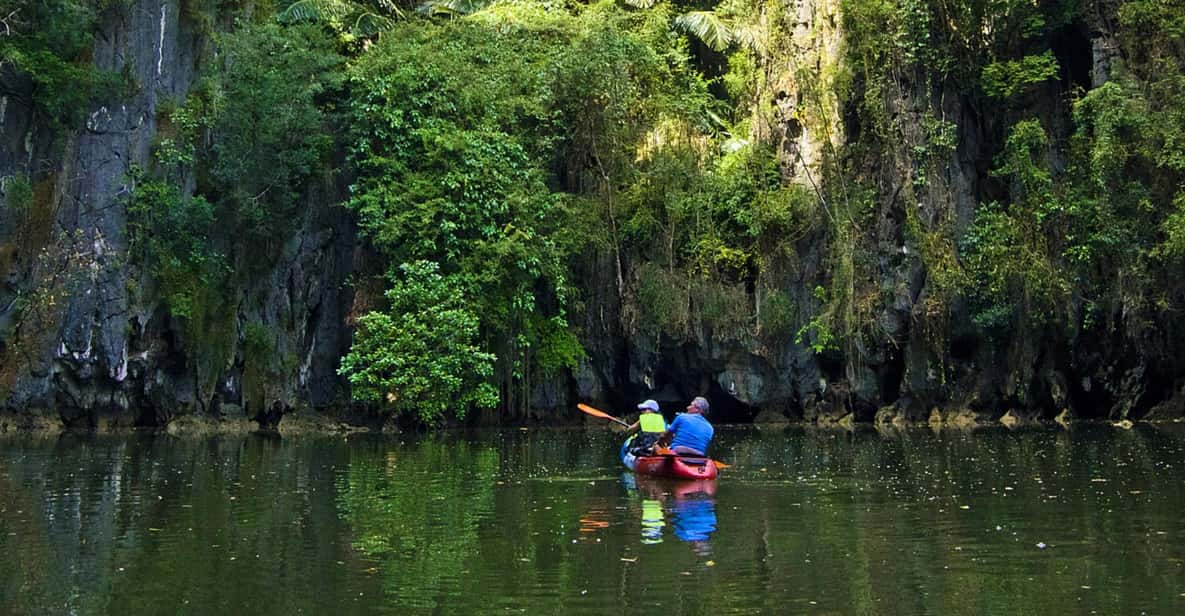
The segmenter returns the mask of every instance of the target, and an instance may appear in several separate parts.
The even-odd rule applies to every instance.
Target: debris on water
[[[996,531],[999,532],[1003,530],[1003,527],[999,525],[998,524],[995,528]]]
[[[588,592],[587,589],[583,589],[580,594],[583,595],[587,595]]]
[[[961,505],[960,508],[962,510],[969,510],[971,507],[968,505]]]
[[[1049,546],[1043,542],[1038,542],[1035,546],[1039,549],[1045,549]]]
[[[637,557],[630,558],[622,557],[621,556],[620,561],[624,562],[633,563],[638,561]]]
[[[710,560],[705,562],[705,566],[710,567],[716,566],[715,565],[716,563],[712,560]]]

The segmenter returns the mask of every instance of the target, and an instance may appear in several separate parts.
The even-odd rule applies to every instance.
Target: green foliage
[[[220,86],[212,106],[211,131],[213,160],[209,168],[220,205],[234,214],[236,226],[251,241],[266,240],[288,231],[296,218],[298,200],[305,182],[324,158],[333,139],[326,133],[326,116],[321,107],[321,97],[340,86],[342,58],[333,50],[332,43],[316,27],[283,27],[273,24],[250,26],[221,38],[224,67],[217,80]]]
[[[196,164],[200,140],[203,135],[202,131],[209,129],[213,112],[208,102],[201,96],[191,95],[185,104],[168,112],[158,128],[158,140],[155,152],[157,163],[179,175]]]
[[[1009,99],[1029,86],[1049,80],[1057,76],[1060,66],[1050,50],[1038,55],[1028,55],[1019,60],[1012,60],[1001,62],[994,62],[983,68],[982,77],[985,92],[993,98]]]
[[[764,336],[775,338],[787,336],[794,331],[793,327],[797,316],[797,309],[788,293],[777,289],[767,289],[760,296],[759,317],[759,333]]]
[[[1162,225],[1162,229],[1165,235],[1165,241],[1159,249],[1160,253],[1168,256],[1179,262],[1185,261],[1185,193],[1180,193],[1175,200],[1175,209],[1166,219]]]
[[[839,349],[837,337],[830,325],[832,318],[824,311],[813,316],[796,332],[794,344],[806,344],[817,354]],[[829,292],[823,286],[816,286],[813,292],[813,297],[825,306],[830,302]]]
[[[973,295],[979,308],[976,320],[983,327],[998,331],[1013,323],[1009,319],[1020,318],[1029,323],[1045,324],[1061,316],[1069,291],[1069,282],[1057,262],[1058,256],[1049,242],[1052,230],[1060,228],[1064,212],[1063,201],[1056,195],[1047,160],[1049,145],[1047,134],[1037,120],[1019,121],[1012,129],[994,174],[1008,178],[1012,184],[1015,201],[1008,209],[994,203],[981,206],[963,241],[964,264],[973,282]]]
[[[573,366],[584,354],[567,324],[567,256],[598,236],[621,249],[628,240],[642,241],[672,224],[665,207],[667,189],[675,189],[684,201],[672,204],[672,212],[689,205],[690,185],[635,183],[640,177],[680,177],[662,172],[644,176],[646,167],[696,174],[698,156],[665,147],[670,139],[689,145],[696,126],[705,123],[706,85],[686,68],[682,38],[672,31],[666,8],[633,14],[604,1],[570,12],[532,3],[496,3],[480,11],[442,23],[408,20],[379,41],[351,68],[351,159],[359,170],[349,204],[358,214],[362,229],[391,265],[425,260],[438,264],[442,275],[466,289],[474,315],[479,315],[482,346],[498,355],[499,387],[522,400],[533,375]],[[609,225],[599,227],[572,224],[587,217],[588,206]],[[575,201],[560,189],[590,196]]]
[[[97,70],[91,65],[89,56],[97,21],[107,3],[97,0],[40,0],[33,2],[18,0],[0,0],[0,16],[5,17],[0,34],[0,68],[15,70],[16,76],[26,79],[32,105],[60,128],[74,129],[81,121],[87,105],[97,96],[115,91],[123,81],[119,76]],[[16,94],[25,95],[24,87],[17,85]]]
[[[690,324],[689,286],[686,274],[672,272],[654,263],[648,263],[640,268],[637,300],[640,310],[641,327],[643,331],[655,335],[662,333],[678,338],[686,337]]]
[[[673,23],[675,27],[688,33],[702,41],[710,48],[716,51],[724,51],[735,40],[735,36],[730,25],[713,11],[692,11],[675,16]]]
[[[400,275],[385,294],[389,304],[386,310],[371,312],[361,317],[351,350],[342,360],[339,373],[349,378],[355,398],[382,403],[393,411],[417,414],[423,421],[430,422],[450,411],[461,418],[471,406],[492,407],[498,402],[497,392],[487,380],[493,373],[494,356],[478,347],[479,318],[462,285],[453,277],[443,277],[435,263],[419,261],[400,266]]]
[[[225,258],[211,248],[210,237],[215,218],[215,208],[203,197],[183,196],[176,187],[168,183],[149,180],[137,172],[133,177],[134,187],[127,203],[129,251],[135,261],[146,266],[156,281],[172,315],[182,319],[193,319],[200,299],[221,283],[226,272]]]
[[[27,216],[34,206],[34,197],[32,184],[26,175],[15,175],[3,178],[0,184],[0,192],[4,194],[5,205],[18,221],[22,220]]]
[[[1129,53],[1129,65],[1140,77],[1153,81],[1167,73],[1179,76],[1185,64],[1185,14],[1177,3],[1163,0],[1127,0],[1117,9],[1118,22],[1124,27],[1121,31],[1123,46]]]

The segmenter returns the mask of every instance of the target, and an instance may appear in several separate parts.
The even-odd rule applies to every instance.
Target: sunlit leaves
[[[1057,76],[1059,65],[1052,53],[1048,51],[1042,54],[1026,56],[1019,60],[992,63],[983,68],[982,79],[985,91],[990,96],[997,98],[1008,99],[1023,91],[1026,87],[1049,80]]]
[[[456,278],[443,277],[435,263],[419,261],[402,265],[386,296],[388,308],[362,315],[350,352],[343,358],[339,373],[349,378],[355,398],[376,403],[399,412],[414,413],[428,423],[448,412],[461,418],[471,406],[490,408],[497,403],[497,391],[486,381],[492,374],[495,357],[478,346],[479,321],[465,290]]]

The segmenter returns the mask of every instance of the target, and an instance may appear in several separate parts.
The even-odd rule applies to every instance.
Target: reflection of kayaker
[[[706,555],[710,550],[709,539],[717,527],[714,496],[717,483],[713,481],[672,482],[661,479],[641,476],[627,475],[623,477],[627,488],[636,489],[643,498],[641,527],[642,543],[660,543],[665,522],[663,515],[664,505],[669,504],[673,532],[679,540],[693,544],[697,552]]]
[[[694,542],[707,541],[716,529],[717,523],[714,498],[698,492],[699,496],[675,500],[672,510],[673,523],[675,535],[681,540],[688,542]]]
[[[642,543],[647,544],[662,543],[662,531],[665,524],[661,502],[657,500],[648,498],[642,500],[642,512],[641,525]]]

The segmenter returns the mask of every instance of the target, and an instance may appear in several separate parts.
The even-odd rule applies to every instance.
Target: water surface
[[[419,436],[285,439],[261,436],[191,440],[156,434],[39,438],[24,434],[0,439],[0,613],[142,614],[501,613],[808,613],[825,614],[1078,613],[1185,614],[1185,433],[1173,426],[1116,430],[1102,425],[1066,430],[960,432],[720,428],[713,453],[732,465],[713,484],[676,483],[637,479],[620,468],[614,434],[600,429],[483,431]]]

